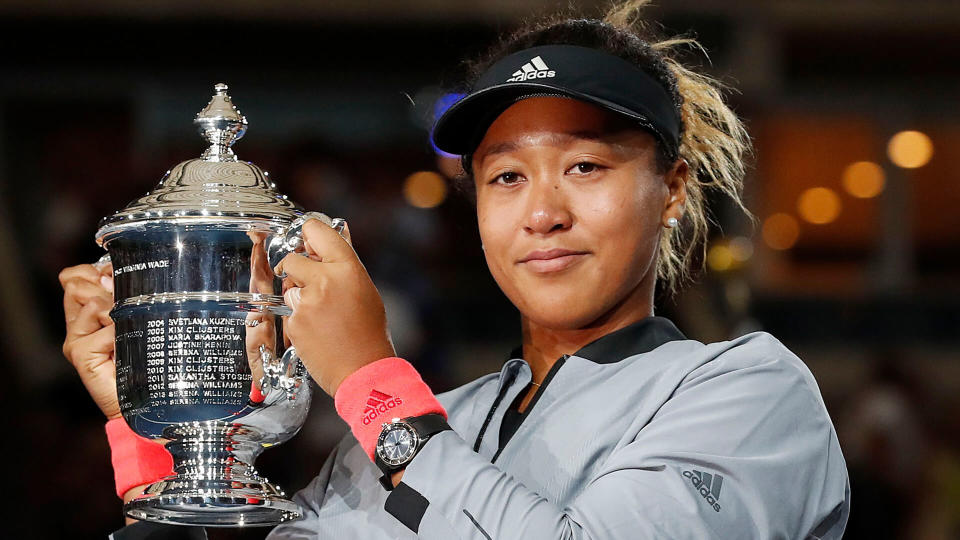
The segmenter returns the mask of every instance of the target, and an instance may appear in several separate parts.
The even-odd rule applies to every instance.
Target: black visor
[[[670,97],[664,88],[643,70],[623,59],[599,50],[571,45],[546,45],[523,50],[499,60],[482,75],[470,93],[452,106],[436,121],[432,137],[436,147],[448,153],[463,155],[472,153],[494,120],[511,105],[523,99],[541,96],[559,96],[572,98],[596,105],[632,119],[658,139],[670,156],[675,157],[679,146],[681,121]]]

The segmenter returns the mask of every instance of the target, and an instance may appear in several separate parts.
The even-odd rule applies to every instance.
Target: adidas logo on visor
[[[506,82],[520,82],[534,79],[553,78],[557,74],[547,66],[540,56],[536,56],[511,75]]]

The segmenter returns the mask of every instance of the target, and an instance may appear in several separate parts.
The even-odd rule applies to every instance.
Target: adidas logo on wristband
[[[402,404],[401,398],[392,396],[372,389],[367,399],[367,404],[363,413],[362,423],[367,426],[376,419],[381,414],[397,406]]]

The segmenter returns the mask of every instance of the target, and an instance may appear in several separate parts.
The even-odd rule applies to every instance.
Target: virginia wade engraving
[[[151,269],[168,268],[170,265],[170,261],[166,259],[150,261],[142,263],[137,263],[114,269],[114,275],[116,276],[131,272]]]

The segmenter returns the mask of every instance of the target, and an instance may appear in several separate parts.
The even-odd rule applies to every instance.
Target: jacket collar
[[[688,339],[669,319],[662,317],[650,316],[601,337],[586,345],[572,355],[602,364],[616,363],[628,357],[649,352],[670,341]],[[522,346],[514,349],[511,354],[511,358],[523,358],[522,351]]]
[[[614,363],[628,357],[649,352],[670,341],[687,339],[683,333],[668,319],[661,317],[651,316],[603,336],[583,347],[573,355],[601,364]]]

